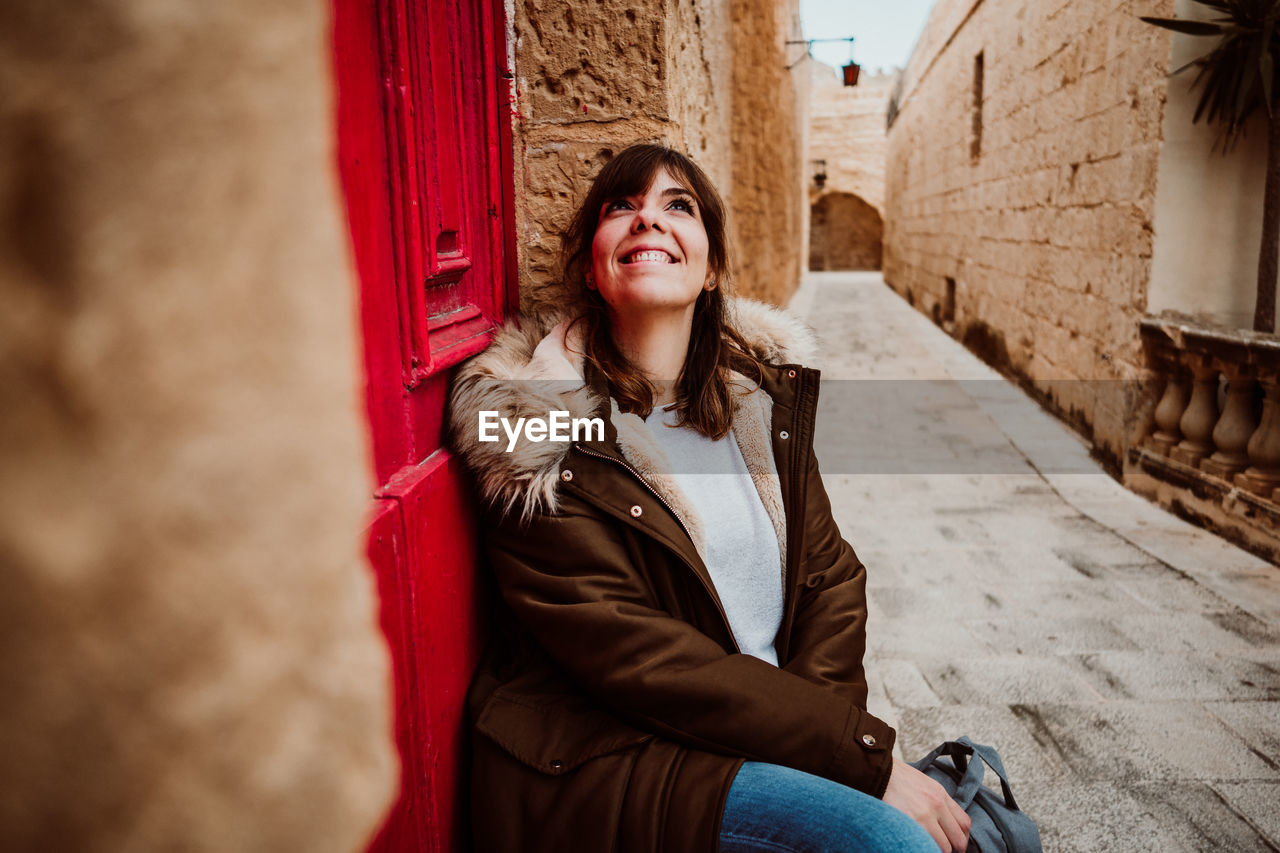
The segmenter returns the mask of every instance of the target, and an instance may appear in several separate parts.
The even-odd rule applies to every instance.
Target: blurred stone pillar
[[[390,805],[395,785],[388,670],[361,533],[370,496],[356,344],[356,297],[334,168],[328,8],[319,2],[177,4],[161,0],[54,4],[9,0],[0,11],[0,540],[0,850],[358,851]]]

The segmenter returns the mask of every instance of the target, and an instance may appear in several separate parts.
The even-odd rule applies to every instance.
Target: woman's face
[[[592,245],[592,264],[588,285],[597,288],[614,314],[658,310],[687,311],[691,314],[698,295],[708,283],[708,239],[694,195],[664,169],[657,173],[648,189],[641,195],[607,200],[601,210]]]

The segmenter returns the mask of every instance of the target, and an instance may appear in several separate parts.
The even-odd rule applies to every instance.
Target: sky
[[[805,39],[822,38],[854,37],[853,60],[870,73],[878,68],[903,67],[906,62],[933,5],[933,0],[800,0],[800,13]],[[849,45],[845,43],[821,43],[812,45],[813,56],[826,64],[837,67],[846,64],[849,58]]]

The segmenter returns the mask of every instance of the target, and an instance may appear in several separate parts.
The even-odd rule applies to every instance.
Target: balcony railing
[[[1223,328],[1182,317],[1153,317],[1142,320],[1141,333],[1151,367],[1163,385],[1151,424],[1130,452],[1130,461],[1152,476],[1190,488],[1201,498],[1216,498],[1228,509],[1236,508],[1273,531],[1280,532],[1280,339],[1273,335]]]

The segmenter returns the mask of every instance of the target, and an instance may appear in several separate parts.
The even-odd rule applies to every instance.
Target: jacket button
[[[562,769],[564,765],[561,760],[552,760],[550,763],[550,768],[554,770],[558,770]]]
[[[643,511],[642,507],[638,505],[633,505],[630,509],[630,514],[634,517],[638,518],[642,515]]]
[[[869,734],[864,734],[861,739],[864,744],[869,747],[874,747],[877,743],[876,739],[873,735]]]
[[[561,474],[561,479],[566,482],[572,481],[573,477],[573,474],[571,470],[564,470]]]
[[[796,376],[796,371],[793,369],[788,369],[787,374],[788,378],[795,378]]]
[[[787,430],[782,430],[779,434],[781,439],[785,440],[789,438],[789,434]]]

